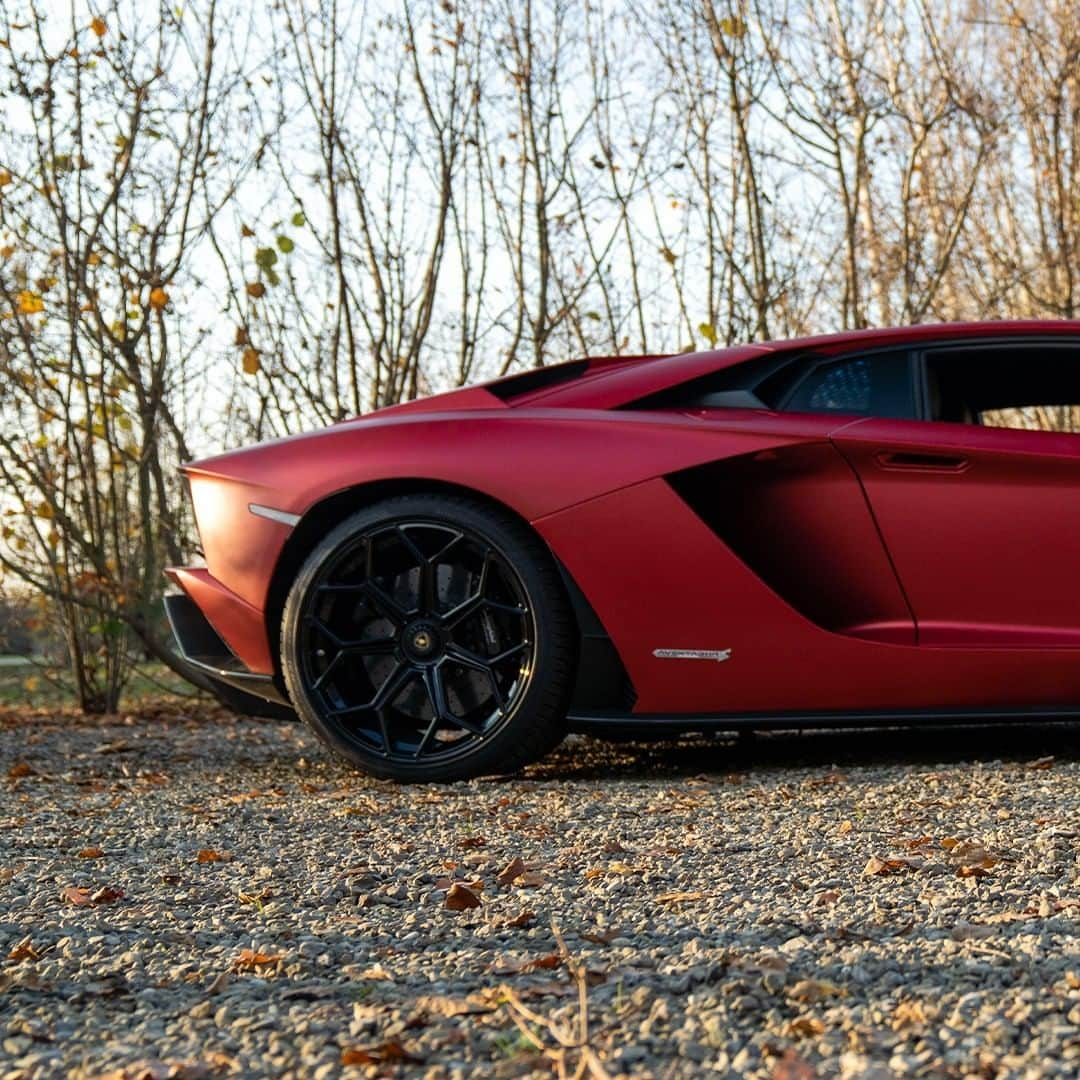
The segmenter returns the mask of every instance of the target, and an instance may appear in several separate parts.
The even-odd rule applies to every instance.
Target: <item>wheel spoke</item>
[[[379,586],[370,580],[366,584],[366,592],[376,607],[400,629],[405,625],[409,616],[405,610]]]
[[[325,668],[318,676],[312,684],[312,689],[316,690],[320,689],[333,670],[337,666],[343,655],[343,651],[338,649]]]
[[[397,638],[383,638],[385,639],[362,640],[347,642],[342,645],[342,652],[355,656],[386,655],[393,652],[397,646]]]
[[[485,603],[484,599],[479,593],[461,602],[461,603],[442,616],[443,625],[448,629],[452,629],[478,610]]]

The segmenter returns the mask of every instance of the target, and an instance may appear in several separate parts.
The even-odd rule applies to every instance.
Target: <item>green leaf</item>
[[[286,235],[282,234],[276,238],[277,247],[282,253],[287,254],[293,251],[295,245],[292,239]]]
[[[703,322],[698,327],[699,331],[702,335],[714,348],[717,344],[718,336],[714,326],[711,323]]]
[[[277,260],[278,256],[277,251],[269,247],[264,247],[256,250],[255,255],[255,261],[259,268],[265,271],[269,271],[273,267]]]
[[[298,228],[303,227],[306,223],[306,219],[303,212],[297,212],[292,217],[291,222],[293,226]]]

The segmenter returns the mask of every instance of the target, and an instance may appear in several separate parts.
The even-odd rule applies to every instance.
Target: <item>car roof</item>
[[[958,323],[921,324],[907,327],[869,328],[735,346],[702,352],[642,357],[609,365],[606,358],[590,362],[587,373],[580,378],[515,399],[512,404],[550,408],[611,409],[690,380],[767,354],[789,352],[845,352],[857,348],[926,344],[930,342],[950,343],[965,340],[1022,337],[1076,337],[1080,342],[1080,320],[1001,320]]]

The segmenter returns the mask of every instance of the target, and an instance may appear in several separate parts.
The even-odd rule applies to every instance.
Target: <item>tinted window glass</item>
[[[857,357],[816,367],[797,386],[785,406],[786,411],[820,412],[891,418],[915,418],[914,400],[908,355],[902,351]]]
[[[992,345],[932,350],[925,359],[930,419],[1029,430],[1072,432],[1080,431],[1080,347],[1063,343],[1018,342],[1014,345]]]

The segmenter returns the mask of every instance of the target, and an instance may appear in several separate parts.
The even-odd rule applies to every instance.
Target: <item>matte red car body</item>
[[[404,486],[449,485],[501,503],[532,525],[579,588],[609,634],[636,694],[633,716],[944,712],[1080,705],[1080,437],[965,425],[748,409],[619,409],[689,379],[771,353],[830,355],[890,344],[1053,336],[1080,339],[1080,323],[1021,322],[867,331],[681,356],[593,364],[581,377],[505,401],[481,386],[392,408],[315,432],[229,453],[186,467],[206,558],[206,569],[171,571],[245,667],[257,674],[276,674],[276,616],[303,525],[344,492],[351,507]],[[774,577],[766,582],[668,482],[670,475],[726,461],[735,487],[716,491],[717,506]],[[656,650],[729,650],[726,662],[657,657]],[[298,527],[252,514],[252,503],[302,518]]]

